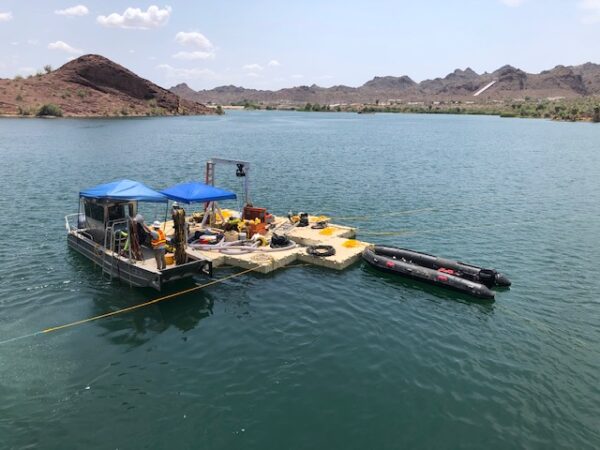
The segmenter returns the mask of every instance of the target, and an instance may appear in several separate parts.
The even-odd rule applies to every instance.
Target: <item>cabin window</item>
[[[108,207],[108,220],[111,221],[115,220],[122,219],[125,217],[124,209],[124,205],[120,204],[118,205],[113,205]]]
[[[89,202],[85,202],[85,214],[87,218],[95,220],[100,222],[104,222],[104,207],[100,205]]]

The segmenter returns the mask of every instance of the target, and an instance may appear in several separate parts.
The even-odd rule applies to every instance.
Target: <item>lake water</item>
[[[184,297],[70,329],[0,344],[0,448],[395,449],[399,448],[542,449],[592,449],[600,447],[600,298],[600,125],[489,117],[283,112],[233,112],[224,116],[105,120],[0,119],[0,341],[156,298],[156,292],[107,282],[88,260],[67,249],[63,215],[77,211],[78,190],[120,178],[136,179],[158,188],[203,177],[205,160],[214,155],[251,161],[253,201],[277,213],[300,210],[332,216],[336,222],[360,227],[359,239],[407,247],[497,268],[510,276],[514,286],[498,293],[492,306],[473,302],[459,294],[391,278],[358,264],[341,273],[310,267],[294,267],[268,275],[248,274]],[[231,170],[216,168],[223,187],[239,188]],[[165,213],[147,208],[147,221]]]

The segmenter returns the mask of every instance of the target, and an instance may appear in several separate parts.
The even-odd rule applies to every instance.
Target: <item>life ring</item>
[[[314,245],[307,247],[306,251],[310,255],[317,257],[327,257],[335,255],[336,252],[334,247],[329,245]]]

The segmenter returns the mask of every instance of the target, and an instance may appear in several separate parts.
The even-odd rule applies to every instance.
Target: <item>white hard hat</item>
[[[144,218],[141,214],[137,214],[134,219],[136,223],[144,224]]]
[[[176,201],[174,201],[172,205],[173,208],[179,207],[179,203]]]
[[[160,228],[161,226],[160,222],[158,221],[154,221],[152,225],[153,228]]]

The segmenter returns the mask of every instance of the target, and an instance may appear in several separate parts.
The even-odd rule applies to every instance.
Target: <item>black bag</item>
[[[286,247],[290,245],[290,241],[286,236],[282,235],[273,234],[270,245],[271,248],[279,248]]]

